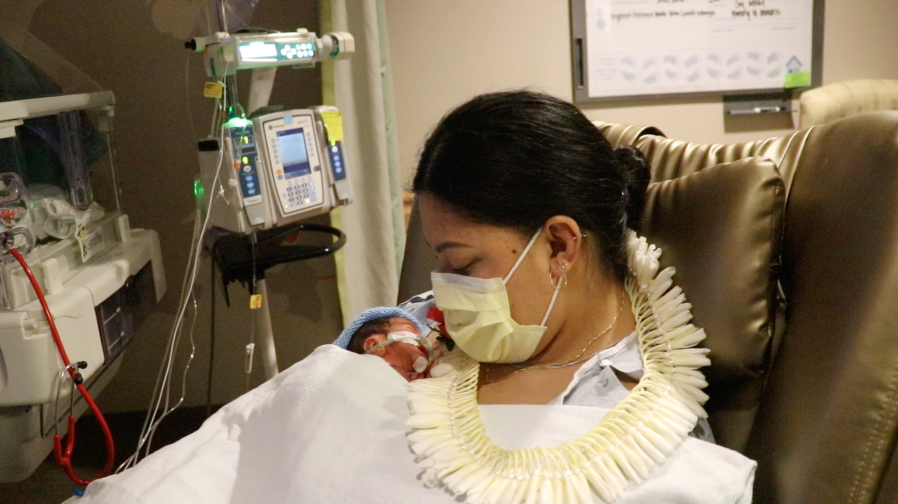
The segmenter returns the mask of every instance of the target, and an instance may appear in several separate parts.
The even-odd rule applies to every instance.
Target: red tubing
[[[22,255],[13,247],[10,252],[20,264],[31,283],[41,305],[50,328],[53,339],[72,380],[76,382],[79,391],[100,423],[105,438],[107,453],[107,458],[105,466],[99,475],[90,479],[82,479],[75,474],[71,463],[71,455],[74,448],[75,436],[75,416],[69,416],[68,423],[67,445],[64,452],[62,448],[61,436],[54,435],[54,453],[56,461],[63,467],[64,471],[73,482],[80,485],[86,485],[95,480],[106,476],[111,472],[114,462],[115,455],[114,442],[108,425],[100,410],[84,385],[75,380],[79,372],[73,367],[65,350],[45,297],[37,281]]]

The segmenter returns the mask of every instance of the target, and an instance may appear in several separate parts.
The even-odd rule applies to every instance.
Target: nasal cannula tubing
[[[161,421],[182,403],[185,398],[187,373],[195,353],[195,343],[193,339],[193,330],[197,318],[196,301],[193,291],[199,266],[202,249],[201,243],[209,226],[211,212],[207,210],[205,219],[197,209],[190,251],[182,286],[178,314],[167,343],[167,351],[160,368],[151,402],[151,410],[147,413],[136,450],[129,458],[118,467],[117,473],[136,464],[141,457],[140,451],[146,445],[144,456],[149,454],[153,436]],[[190,337],[192,348],[182,377],[182,394],[176,404],[169,409],[170,390],[171,384],[170,380],[175,355],[180,339],[182,324],[188,307],[193,300],[194,308],[193,320],[190,331]],[[217,189],[220,184],[220,177],[224,155],[224,143],[225,125],[221,123],[219,139],[220,150],[215,176],[210,188],[210,199],[217,197]],[[213,127],[221,118],[226,117],[227,105],[227,92],[225,92],[219,102],[213,122]],[[163,414],[156,419],[161,406],[163,410]],[[227,66],[223,75],[227,75]],[[165,400],[162,406],[164,396]]]

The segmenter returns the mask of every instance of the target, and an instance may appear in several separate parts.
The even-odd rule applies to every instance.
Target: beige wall
[[[570,53],[569,2],[562,0],[386,0],[401,160],[405,182],[411,176],[418,151],[427,133],[445,112],[473,95],[487,91],[526,86],[538,88],[567,99],[572,97]],[[898,2],[882,0],[826,0],[824,55],[824,84],[855,78],[898,78]],[[705,143],[730,143],[781,135],[793,129],[793,119],[786,115],[741,118],[724,123],[723,105],[720,99],[628,103],[612,106],[591,105],[583,107],[591,118],[603,121],[653,125],[662,129],[669,137]]]
[[[174,315],[191,237],[193,205],[192,180],[198,169],[195,140],[209,133],[212,103],[200,94],[205,80],[199,56],[183,49],[183,40],[159,32],[151,22],[151,2],[110,0],[55,0],[45,2],[36,12],[31,31],[116,96],[116,147],[126,209],[133,226],[155,229],[160,233],[168,286],[166,296],[129,347],[121,370],[98,401],[106,411],[146,410]],[[281,368],[299,360],[320,343],[331,341],[342,326],[331,257],[285,265],[269,272],[271,303]],[[222,295],[217,296],[217,332],[213,402],[227,402],[246,390],[246,378],[243,372],[244,348],[249,339],[251,325],[246,290],[234,283],[231,287],[232,308],[225,307]],[[199,275],[198,316],[195,331],[196,355],[188,379],[186,405],[205,404],[209,347],[210,274],[207,260]],[[257,7],[253,24],[281,30],[317,27],[317,9],[315,0],[266,0]],[[299,107],[320,103],[320,73],[316,70],[280,70],[271,103]],[[180,375],[189,347],[186,332],[178,361],[175,390],[180,386]],[[261,365],[257,359],[251,385],[262,382]],[[243,75],[240,88],[244,96],[248,90],[248,75]],[[185,70],[189,59],[190,71],[187,84]]]

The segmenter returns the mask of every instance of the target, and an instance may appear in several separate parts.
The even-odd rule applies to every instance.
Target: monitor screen
[[[291,178],[311,174],[311,167],[308,160],[304,133],[302,128],[297,128],[277,132],[278,142],[281,160],[283,166],[285,178]]]
[[[239,46],[240,57],[246,61],[258,60],[263,61],[277,61],[277,46],[275,43],[260,41],[255,41],[253,42],[248,42],[240,43]]]

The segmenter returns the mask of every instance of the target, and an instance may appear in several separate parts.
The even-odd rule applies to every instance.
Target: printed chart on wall
[[[614,100],[623,98],[695,94],[734,94],[807,87],[819,83],[822,39],[822,0],[573,0],[572,5],[576,101]]]

